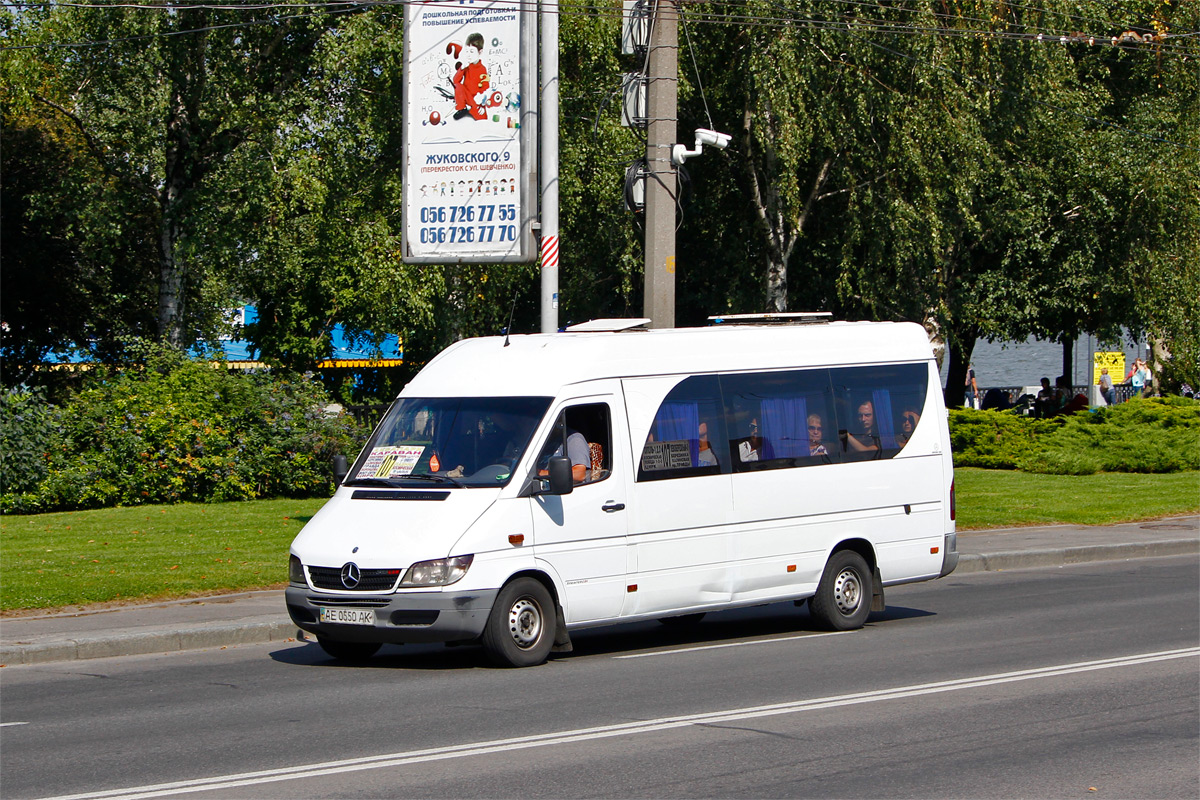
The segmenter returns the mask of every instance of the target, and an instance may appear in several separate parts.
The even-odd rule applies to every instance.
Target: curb
[[[0,646],[0,666],[39,664],[120,656],[155,654],[239,645],[297,641],[302,637],[295,624],[284,614],[245,618],[235,622],[205,623],[181,627],[114,630],[109,633],[65,639],[41,638],[37,640]],[[960,553],[958,565],[952,574],[1062,566],[1084,563],[1185,555],[1200,555],[1200,538],[1143,543],[1132,543],[976,554]]]
[[[273,616],[249,618],[233,623],[210,623],[167,629],[160,628],[115,630],[106,634],[65,639],[46,639],[0,646],[0,665],[25,665],[121,656],[154,654],[259,643],[296,641],[298,632],[296,625],[286,616]]]
[[[1081,563],[1200,554],[1200,539],[1184,539],[1145,543],[1128,543],[1108,545],[1099,545],[977,554],[960,553],[958,565],[952,574],[1072,565]]]

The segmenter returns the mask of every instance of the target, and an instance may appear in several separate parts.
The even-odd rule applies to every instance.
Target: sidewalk
[[[240,644],[293,641],[298,631],[286,613],[282,590],[270,590],[95,611],[0,619],[0,664],[4,666],[221,647]],[[960,560],[955,574],[1200,553],[1200,516],[1188,516],[1144,522],[1092,527],[1063,525],[959,532],[958,541]]]

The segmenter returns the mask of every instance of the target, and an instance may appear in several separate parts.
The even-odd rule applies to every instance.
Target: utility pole
[[[675,326],[676,208],[678,190],[675,165],[672,161],[672,149],[676,142],[677,130],[678,54],[678,0],[655,0],[655,10],[651,22],[647,73],[647,134],[645,192],[645,223],[644,316],[651,319],[650,328],[669,328]]]
[[[559,25],[559,6],[556,0],[547,0],[541,4],[541,108],[540,120],[541,148],[540,180],[541,198],[541,333],[555,333],[558,329],[559,270],[559,77],[558,73]]]

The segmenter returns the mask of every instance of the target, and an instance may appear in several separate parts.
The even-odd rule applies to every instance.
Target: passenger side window
[[[658,480],[698,475],[718,474],[729,471],[723,410],[719,382],[715,376],[694,376],[685,379],[670,391],[657,410],[639,460],[638,481]]]
[[[720,380],[722,391],[727,401],[727,414],[731,431],[729,454],[734,472],[813,465],[838,461],[838,452],[833,439],[834,423],[832,393],[827,370],[811,370],[722,376]]]
[[[852,461],[891,458],[907,444],[919,423],[928,387],[928,367],[923,364],[899,364],[829,370],[837,402],[838,442],[843,459]]]
[[[610,414],[608,404],[595,403],[568,407],[560,414],[553,431],[543,448],[537,462],[539,473],[546,471],[550,457],[558,455],[566,455],[571,459],[573,478],[576,485],[590,484],[606,479],[611,473],[612,458]]]

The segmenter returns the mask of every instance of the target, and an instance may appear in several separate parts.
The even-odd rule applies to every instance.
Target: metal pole
[[[540,5],[542,80],[540,125],[541,153],[540,180],[542,200],[541,207],[541,333],[553,333],[558,330],[559,268],[559,202],[558,198],[559,146],[559,101],[558,44],[559,10],[557,0],[547,0]]]
[[[645,237],[644,316],[651,319],[651,328],[675,327],[676,214],[677,184],[675,167],[671,160],[671,151],[677,136],[677,97],[678,11],[677,0],[657,0],[653,17],[649,45],[647,107],[647,172],[645,182]]]

